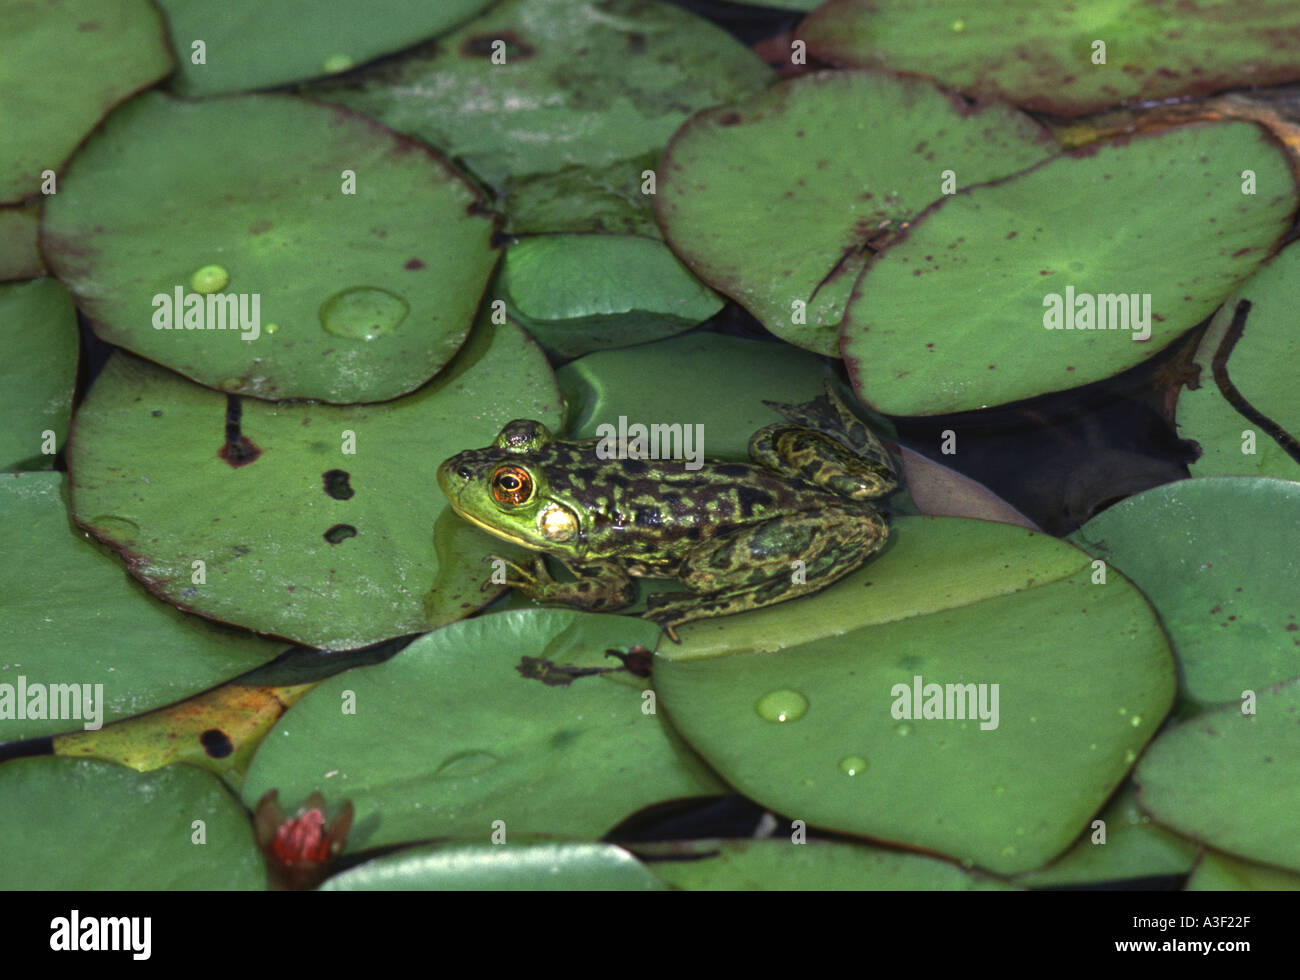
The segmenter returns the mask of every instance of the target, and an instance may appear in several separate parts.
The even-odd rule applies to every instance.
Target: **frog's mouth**
[[[497,528],[491,526],[458,507],[455,501],[449,499],[453,510],[463,519],[496,537],[517,545],[528,547],[533,547],[524,538],[506,533]]]

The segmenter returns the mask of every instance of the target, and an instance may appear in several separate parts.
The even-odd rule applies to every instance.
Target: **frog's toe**
[[[677,644],[681,643],[674,627],[682,621],[672,614],[647,608],[641,617],[655,623],[671,641]]]

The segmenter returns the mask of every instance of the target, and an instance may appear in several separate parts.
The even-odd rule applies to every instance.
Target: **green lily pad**
[[[0,208],[0,281],[27,279],[48,275],[38,248],[39,216],[39,203],[33,202],[26,204]]]
[[[447,30],[487,6],[492,0],[389,0],[377,5],[366,0],[337,0],[325,5],[305,0],[226,0],[218,5],[202,0],[158,0],[169,26],[179,68],[174,86],[181,95],[195,97],[265,88],[342,71]],[[195,40],[204,41],[202,63],[196,63]]]
[[[1300,874],[1291,873],[1267,866],[1245,861],[1226,855],[1213,852],[1206,852],[1185,885],[1185,891],[1225,891],[1248,890],[1289,891],[1300,890]]]
[[[1300,742],[1300,677],[1258,692],[1253,714],[1243,712],[1244,705],[1230,705],[1200,715],[1161,734],[1145,755],[1136,772],[1142,806],[1157,820],[1180,833],[1235,856],[1300,872],[1300,841],[1295,832],[1295,817],[1300,808],[1300,754],[1294,750]]]
[[[555,172],[574,165],[601,170],[626,160],[625,193],[631,199],[640,196],[642,154],[660,149],[679,125],[695,110],[732,99],[765,85],[773,75],[757,57],[719,28],[674,5],[630,0],[505,0],[422,52],[308,89],[313,98],[344,104],[441,149],[498,189],[507,178]],[[493,63],[493,41],[504,40],[505,64]]]
[[[659,860],[650,865],[655,874],[676,888],[692,890],[835,891],[839,890],[936,891],[995,891],[1014,890],[1014,886],[930,857],[858,844],[816,841],[796,845],[786,839],[754,840],[690,841],[690,860]]]
[[[255,755],[242,791],[250,803],[274,786],[285,800],[304,797],[317,788],[331,798],[350,799],[357,810],[349,851],[436,837],[453,837],[490,844],[495,829],[510,838],[538,834],[597,838],[635,810],[665,800],[726,792],[656,714],[645,713],[644,682],[625,673],[569,678],[536,676],[545,660],[556,667],[619,667],[606,649],[655,644],[659,628],[636,618],[578,613],[572,610],[534,609],[493,614],[458,623],[422,637],[385,664],[350,671],[323,682],[285,715]],[[349,692],[355,697],[355,714],[339,714]]]
[[[1097,818],[1105,823],[1105,839],[1099,837],[1100,829],[1090,823],[1075,846],[1047,867],[1016,877],[1019,884],[1036,887],[1094,884],[1152,877],[1181,875],[1188,872],[1196,862],[1199,849],[1198,845],[1151,821],[1138,804],[1136,788],[1128,782]]]
[[[975,5],[959,0],[931,0],[923,5],[903,0],[829,0],[800,25],[795,35],[806,41],[810,56],[840,66],[885,68],[932,77],[976,97],[1003,99],[1040,112],[1076,116],[1127,100],[1157,100],[1207,94],[1233,87],[1267,85],[1300,78],[1300,68],[1281,39],[1300,31],[1300,10],[1289,0],[1209,0],[1190,5],[1179,0],[1087,0],[1046,8],[1036,0],[1001,0],[997,4]],[[1104,62],[1099,63],[1098,40],[1105,43]]]
[[[563,357],[573,357],[595,350],[626,346],[678,334],[709,318],[723,306],[722,299],[697,281],[662,243],[647,237],[567,234],[532,237],[508,248],[498,289],[516,320],[544,345]]]
[[[698,276],[745,307],[777,336],[819,353],[838,356],[838,330],[855,279],[890,235],[943,195],[944,172],[952,170],[959,188],[994,179],[1041,162],[1058,148],[1047,132],[1026,116],[1000,103],[973,109],[924,81],[871,73],[824,72],[784,81],[740,102],[698,113],[676,133],[665,155],[655,209],[666,239]]]
[[[340,403],[382,401],[410,392],[443,368],[465,339],[498,254],[490,245],[493,221],[476,210],[477,192],[428,148],[337,107],[321,106],[288,96],[243,96],[187,104],[150,92],[114,113],[69,164],[59,192],[45,206],[41,238],[46,258],[103,338],[219,390],[271,399],[308,398]],[[256,329],[231,329],[235,303]],[[183,324],[175,297],[199,304]],[[346,173],[355,174],[355,194],[343,193]]]
[[[182,699],[274,659],[284,646],[185,614],[151,596],[125,573],[114,556],[70,527],[62,473],[21,473],[0,475],[0,519],[8,532],[0,569],[0,594],[5,597],[5,613],[0,622],[0,685],[12,687],[13,702],[7,707],[0,687],[0,743],[82,729],[88,722],[104,724]],[[37,687],[52,698],[51,685],[102,684],[87,713],[81,701],[81,717],[39,718],[18,710],[20,683],[28,693],[27,708]]]
[[[0,1],[0,21],[5,28],[0,38],[0,202],[15,202],[41,189],[43,170],[58,171],[62,162],[106,113],[128,96],[155,83],[170,72],[173,65],[160,15],[148,0],[64,0],[58,3],[35,4],[25,0]]]
[[[0,863],[5,869],[5,887],[17,890],[60,890],[80,892],[104,890],[262,890],[266,885],[265,871],[245,811],[212,774],[179,765],[144,774],[100,761],[24,757],[0,765]]]
[[[1175,482],[1133,496],[1098,515],[1073,534],[1070,539],[1132,580],[1155,606],[1181,663],[1183,697],[1200,704],[1240,700],[1244,689],[1256,689],[1300,674],[1300,568],[1295,559],[1300,512],[1300,483],[1267,478],[1213,477]]]
[[[928,415],[976,409],[1078,386],[1112,376],[1154,355],[1210,314],[1266,257],[1290,225],[1298,194],[1284,149],[1253,122],[1195,123],[1086,147],[999,182],[960,191],[931,210],[868,267],[856,284],[844,321],[840,347],[860,398],[887,414]],[[1256,173],[1258,194],[1243,194],[1241,173],[1248,168]]]
[[[621,415],[628,423],[702,425],[703,455],[717,459],[747,459],[749,439],[755,431],[784,418],[763,403],[763,399],[792,404],[806,402],[822,394],[829,374],[826,363],[819,357],[779,344],[701,332],[624,350],[593,353],[563,366],[557,373],[565,398],[571,439],[597,438],[600,425],[618,425]]]
[[[1300,387],[1296,383],[1295,365],[1300,361],[1300,337],[1294,328],[1294,311],[1300,307],[1300,247],[1292,245],[1270,260],[1221,307],[1201,340],[1194,360],[1200,371],[1198,389],[1182,388],[1176,405],[1179,435],[1197,441],[1203,455],[1188,468],[1197,476],[1233,474],[1271,476],[1300,481]],[[1236,327],[1238,304],[1244,300],[1252,305]]]
[[[55,451],[62,449],[67,432],[76,380],[79,340],[75,310],[69,296],[57,280],[46,278],[20,284],[0,285],[0,325],[6,357],[0,370],[0,416],[6,420],[0,431],[0,470],[51,469],[55,456],[45,451],[52,444]]]
[[[412,848],[379,858],[335,876],[321,886],[321,891],[459,891],[662,890],[665,886],[630,853],[612,844],[576,842],[532,842],[508,845],[476,844],[450,844]]]
[[[76,521],[123,554],[132,573],[166,600],[206,616],[316,647],[351,648],[452,622],[490,599],[479,590],[490,572],[481,557],[501,546],[451,513],[435,481],[436,466],[458,451],[488,444],[507,421],[524,416],[558,426],[559,399],[553,376],[540,352],[515,325],[483,322],[452,365],[430,384],[401,400],[375,405],[272,404],[249,399],[238,403],[233,442],[227,398],[125,354],[113,356],[74,420],[68,459]],[[195,581],[195,560],[206,562],[205,582]]]
[[[682,626],[681,645],[659,644],[654,671],[656,690],[675,727],[733,787],[768,808],[808,824],[933,851],[1007,875],[1039,867],[1069,846],[1115,788],[1170,708],[1176,686],[1173,659],[1155,616],[1138,591],[1118,576],[1094,586],[1087,556],[1063,542],[1013,526],[961,519],[897,518],[891,548],[869,565],[819,593],[756,611]],[[971,685],[962,698],[984,691],[984,706],[955,701],[943,719],[916,717],[912,707],[918,683],[926,699],[925,685]]]

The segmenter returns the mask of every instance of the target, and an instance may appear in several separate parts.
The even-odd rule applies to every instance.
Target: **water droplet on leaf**
[[[106,536],[117,542],[129,542],[134,540],[140,531],[139,526],[131,520],[111,515],[98,515],[87,523],[101,535]]]
[[[767,721],[777,723],[798,720],[804,715],[808,707],[807,698],[799,692],[787,689],[780,689],[769,692],[761,697],[755,707],[760,717]]]
[[[225,288],[230,280],[229,273],[223,267],[216,265],[207,265],[194,272],[191,278],[191,285],[194,291],[201,294],[208,294],[217,292]]]
[[[343,290],[329,297],[321,306],[319,316],[323,327],[327,332],[341,337],[364,340],[371,340],[392,333],[408,315],[409,307],[404,299],[386,290],[375,287],[361,286]]]
[[[854,776],[864,771],[867,766],[867,760],[859,756],[849,756],[840,760],[839,767],[846,775]]]

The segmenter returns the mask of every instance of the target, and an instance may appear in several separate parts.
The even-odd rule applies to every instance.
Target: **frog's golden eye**
[[[533,492],[533,482],[529,473],[521,467],[509,465],[498,468],[493,474],[491,480],[492,493],[496,501],[504,506],[515,507],[528,502]]]

